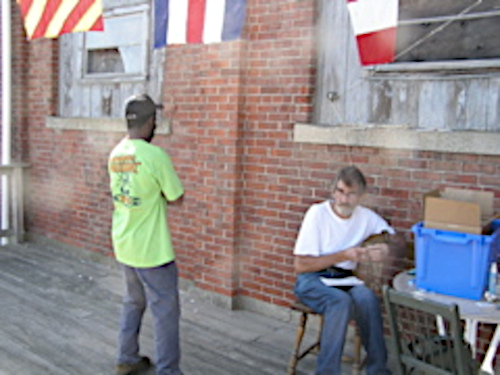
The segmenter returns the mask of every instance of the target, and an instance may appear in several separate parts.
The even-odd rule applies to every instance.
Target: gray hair
[[[360,190],[359,193],[364,193],[366,189],[367,185],[366,179],[361,171],[357,167],[353,166],[349,166],[341,169],[336,176],[332,184],[332,188],[336,187],[339,181],[341,181],[351,188],[355,186],[359,187]]]

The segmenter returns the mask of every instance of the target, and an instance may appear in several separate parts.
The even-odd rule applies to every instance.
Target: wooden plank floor
[[[45,245],[28,243],[21,245],[10,245],[0,248],[0,375],[86,375],[113,374],[115,359],[115,349],[121,301],[122,282],[120,270],[112,260],[101,261],[96,254],[90,256]],[[229,311],[212,305],[188,291],[182,291],[182,316],[181,327],[182,367],[185,375],[228,375],[285,374],[294,338],[296,321],[285,322],[247,311]],[[141,335],[141,346],[143,354],[153,357],[151,316],[147,312]],[[315,356],[310,356],[299,363],[298,374],[313,374],[315,366]],[[345,373],[351,372],[346,366]],[[312,335],[305,338],[311,341]]]

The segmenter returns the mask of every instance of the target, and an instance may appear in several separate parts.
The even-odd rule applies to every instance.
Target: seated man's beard
[[[337,205],[336,208],[337,212],[341,215],[346,217],[351,216],[355,208],[349,205]]]

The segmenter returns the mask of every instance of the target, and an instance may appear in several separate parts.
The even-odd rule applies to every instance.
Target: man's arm
[[[183,193],[180,197],[174,200],[170,201],[165,198],[166,202],[167,200],[168,205],[177,206],[183,205],[182,204],[184,199],[184,195]]]
[[[400,254],[405,253],[406,254],[407,245],[403,233],[397,233],[389,235],[388,233],[382,233],[384,234],[375,235],[366,240],[362,245],[364,252],[361,261],[383,262],[386,261],[388,256],[395,257],[400,256]]]
[[[322,270],[341,262],[346,261],[359,261],[361,254],[365,251],[360,247],[354,247],[335,253],[326,255],[318,256],[295,255],[294,262],[294,267],[297,274],[308,272],[314,272]]]
[[[182,197],[184,193],[184,188],[177,174],[169,156],[165,151],[158,147],[156,149],[156,153],[152,171],[160,186],[161,193],[169,205],[175,204],[176,205],[182,203]]]

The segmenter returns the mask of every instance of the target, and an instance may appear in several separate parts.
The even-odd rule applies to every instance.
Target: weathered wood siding
[[[348,124],[353,125],[379,124],[404,126],[421,129],[494,131],[500,131],[500,67],[480,70],[446,70],[379,72],[362,68],[359,62],[356,43],[349,17],[346,2],[342,0],[318,0],[318,47],[317,89],[315,93],[315,122],[319,124],[332,125]],[[332,101],[328,97],[328,93],[336,93],[338,98]]]
[[[147,0],[104,0],[105,11],[119,7],[148,6],[150,32],[149,43],[148,70],[146,76],[142,79],[121,79],[117,77],[105,79],[82,79],[84,43],[84,33],[79,33],[63,35],[60,39],[60,62],[59,99],[59,117],[82,117],[86,118],[115,117],[122,117],[123,104],[126,99],[133,94],[147,92],[157,100],[161,99],[161,89],[163,78],[163,66],[165,55],[165,48],[153,51],[151,38],[153,27],[150,7],[152,2]]]

